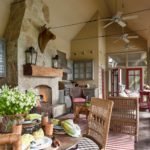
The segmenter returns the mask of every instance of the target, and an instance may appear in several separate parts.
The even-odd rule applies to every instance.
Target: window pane
[[[2,40],[0,40],[0,77],[5,77],[6,75],[6,65],[5,60],[6,62],[5,57],[5,42]]]
[[[139,90],[140,88],[140,77],[139,76],[135,76],[135,89],[133,90]]]
[[[80,79],[84,79],[84,74],[80,74]]]
[[[134,75],[134,69],[133,71],[129,71],[129,75],[132,76],[130,75]]]
[[[135,75],[140,76],[140,71],[139,70],[135,70]]]
[[[86,76],[87,79],[92,79],[92,77],[91,73],[87,73]]]
[[[74,78],[76,79],[79,78],[78,74],[74,74]]]
[[[78,73],[80,71],[78,69],[74,69],[74,73]]]
[[[134,90],[134,76],[129,76],[129,88],[130,90]]]
[[[116,54],[112,55],[109,55],[108,60],[108,67],[111,68],[119,67],[120,66],[121,67],[126,66],[126,54]]]

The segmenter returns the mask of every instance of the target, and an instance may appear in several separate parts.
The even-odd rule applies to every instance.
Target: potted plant
[[[13,88],[8,87],[10,86],[4,85],[6,86],[2,86],[2,88],[0,90],[0,115],[2,116],[7,115],[11,115],[24,114],[29,112],[36,104],[36,95],[33,90],[29,90],[26,92],[20,91],[17,87]]]
[[[8,117],[9,116],[13,121],[16,120],[17,122],[17,124],[19,124],[18,122],[23,114],[27,114],[36,104],[36,95],[34,91],[33,90],[29,90],[26,92],[22,92],[24,91],[18,90],[20,89],[16,87],[14,88],[10,88],[9,86],[5,85],[0,89],[0,116],[4,117]]]

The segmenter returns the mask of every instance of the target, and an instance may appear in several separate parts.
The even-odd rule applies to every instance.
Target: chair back
[[[102,99],[96,98],[92,98],[91,100],[91,104],[90,111],[88,119],[88,126],[87,135],[93,138],[93,139],[100,147],[101,145],[103,149],[105,149],[106,143],[108,137],[110,121],[113,106],[113,102],[109,100]]]
[[[131,135],[135,136],[135,141],[139,140],[138,139],[139,121],[139,105],[138,98],[122,97],[108,97],[108,99],[112,100],[114,103],[114,107],[112,113],[111,121],[110,126],[111,131],[119,133],[122,133]]]
[[[72,99],[74,98],[78,98],[83,97],[83,91],[81,87],[74,87],[70,89],[70,95]]]

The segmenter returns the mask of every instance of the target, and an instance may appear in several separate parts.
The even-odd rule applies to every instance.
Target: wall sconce
[[[59,66],[59,61],[58,63],[59,58],[58,55],[54,55],[56,56],[52,58],[52,64],[54,68],[58,68]]]
[[[30,64],[31,66],[31,64],[36,65],[37,59],[37,53],[34,48],[35,47],[30,47],[25,51],[26,59],[26,64]]]

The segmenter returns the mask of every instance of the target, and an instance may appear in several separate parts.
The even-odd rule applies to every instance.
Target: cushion
[[[140,97],[139,92],[133,92],[129,94],[129,97],[138,97],[139,98]]]
[[[124,92],[122,92],[118,94],[120,95],[118,96],[123,97],[128,97],[128,95]]]
[[[87,100],[83,98],[75,98],[74,97],[73,102],[85,102]]]
[[[74,149],[79,150],[99,150],[99,148],[97,144],[95,142],[88,138],[85,137],[78,142],[78,143],[71,147],[66,150],[76,150]]]
[[[132,92],[128,89],[126,89],[124,90],[126,94],[130,94]]]

